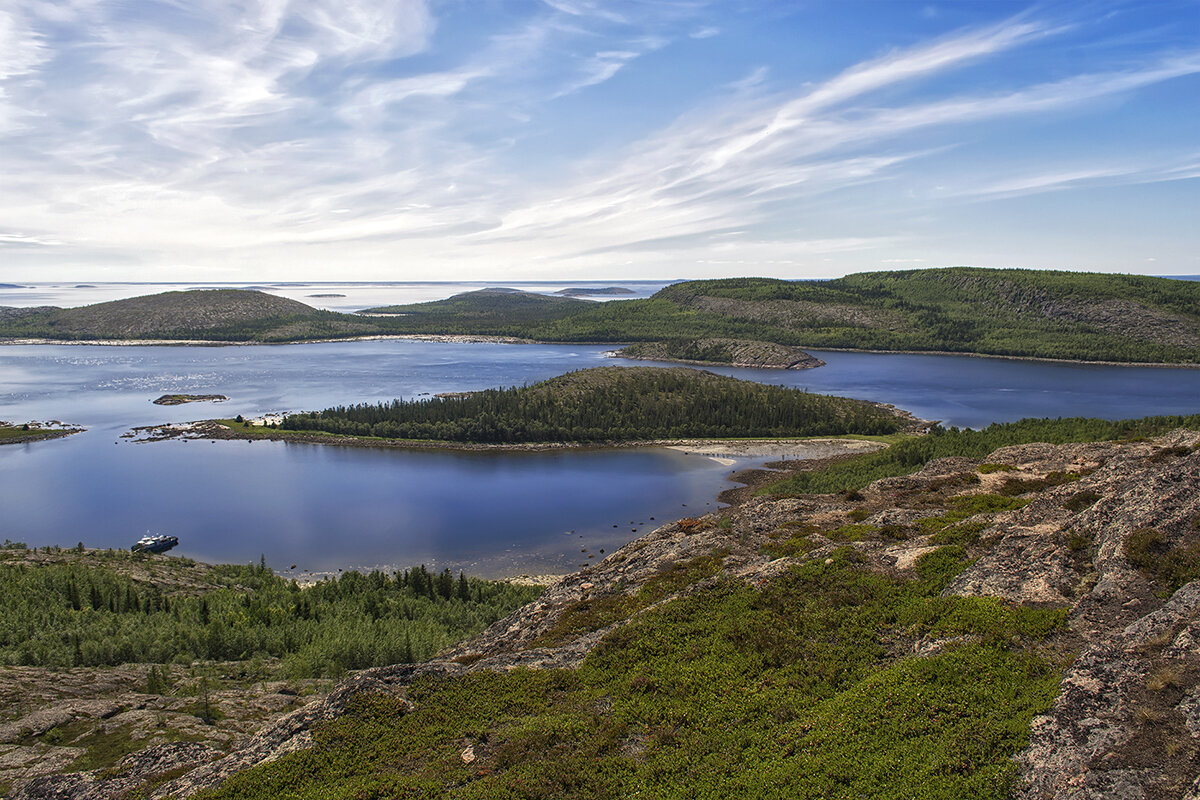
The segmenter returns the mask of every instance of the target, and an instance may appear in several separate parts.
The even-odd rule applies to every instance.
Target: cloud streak
[[[687,103],[641,101],[646,112],[613,107],[587,130],[574,115],[604,85],[653,88],[665,59],[649,56],[714,46],[729,38],[727,21],[705,4],[546,0],[538,11],[491,26],[460,47],[452,15],[439,20],[422,0],[148,2],[137,20],[115,3],[29,4],[0,0],[0,220],[0,244],[11,250],[53,250],[66,271],[107,259],[142,263],[143,275],[172,264],[193,277],[258,268],[257,279],[335,264],[366,278],[412,278],[456,269],[461,277],[598,274],[615,264],[667,275],[675,265],[758,263],[780,269],[827,255],[848,258],[902,245],[908,232],[884,224],[897,213],[876,198],[907,196],[931,209],[956,197],[980,202],[1090,186],[1189,179],[1197,173],[1195,152],[1054,167],[1036,163],[997,179],[995,166],[943,181],[950,189],[920,190],[991,126],[1109,103],[1151,87],[1200,74],[1200,53],[1175,50],[1048,76],[1035,71],[977,80],[984,64],[1013,62],[1081,28],[1022,15],[879,50],[802,79],[774,64],[742,62],[708,87],[690,87]],[[853,215],[877,213],[869,226]]]

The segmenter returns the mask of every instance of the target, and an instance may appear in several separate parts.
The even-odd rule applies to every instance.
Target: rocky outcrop
[[[111,800],[143,787],[171,773],[194,768],[212,759],[220,752],[207,745],[193,742],[175,742],[154,746],[126,757],[110,770],[74,773],[36,778],[24,785],[13,797],[40,798],[47,800]]]
[[[700,365],[728,365],[742,367],[782,369],[808,369],[823,366],[825,362],[798,348],[770,342],[716,338],[697,339],[639,343],[628,346],[614,352],[615,356],[628,359],[673,362]]]
[[[927,553],[951,539],[962,546],[973,562],[946,588],[946,594],[998,596],[1019,603],[1068,610],[1069,629],[1040,645],[1064,669],[1058,698],[1033,724],[1029,744],[1017,757],[1016,799],[1200,797],[1200,581],[1187,582],[1200,567],[1200,433],[1182,431],[1151,441],[1066,445],[1033,444],[1003,448],[982,459],[936,459],[914,475],[878,481],[860,492],[841,495],[751,499],[741,506],[668,524],[551,587],[542,597],[472,639],[426,663],[367,670],[344,681],[328,697],[277,719],[229,754],[150,789],[149,797],[183,796],[216,785],[235,772],[311,745],[313,727],[342,714],[356,695],[381,692],[404,699],[414,678],[431,675],[453,676],[479,670],[575,667],[607,632],[657,604],[730,578],[762,586],[804,559],[825,559],[837,548],[854,547],[864,567],[903,576]],[[17,798],[86,798],[105,777],[87,773],[30,781]],[[954,643],[926,639],[891,643],[898,655],[931,653]],[[624,597],[626,617],[592,613]],[[1139,557],[1136,542],[1154,543]]]

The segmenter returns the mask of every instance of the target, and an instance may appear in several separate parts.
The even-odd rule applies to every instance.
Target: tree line
[[[213,583],[230,585],[197,593],[185,593],[134,580],[111,566],[70,561],[50,564],[0,564],[0,663],[55,667],[102,666],[134,662],[162,663],[278,657],[289,678],[336,676],[346,670],[424,660],[445,647],[479,631],[535,597],[541,589],[453,575],[448,569],[435,573],[421,566],[395,573],[350,571],[305,587],[280,577],[261,566],[217,566],[209,576]]]

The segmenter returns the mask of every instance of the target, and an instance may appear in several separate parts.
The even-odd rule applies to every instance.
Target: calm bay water
[[[535,453],[466,453],[324,447],[286,443],[176,441],[136,444],[118,437],[133,426],[206,417],[304,409],[530,382],[596,365],[645,363],[608,359],[602,346],[463,344],[405,341],[375,341],[322,344],[221,347],[16,346],[0,348],[0,420],[57,419],[87,427],[89,431],[63,440],[0,448],[0,536],[30,543],[124,547],[148,530],[179,535],[181,553],[208,560],[251,562],[263,554],[276,569],[319,570],[425,563],[489,575],[572,569],[603,548],[609,551],[664,520],[713,509],[731,468],[706,458],[660,449]],[[1084,415],[1114,418],[1200,411],[1200,370],[1066,365],[964,357],[818,352],[828,366],[806,371],[715,369],[738,377],[887,402],[949,425],[977,426],[1024,417]],[[220,393],[232,398],[227,403],[160,407],[148,402],[164,392]]]

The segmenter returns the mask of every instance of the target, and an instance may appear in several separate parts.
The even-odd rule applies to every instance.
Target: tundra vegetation
[[[356,797],[558,798],[562,797],[817,798],[836,796],[909,797],[914,785],[930,798],[1003,798],[1014,772],[1010,756],[1024,744],[1031,717],[1047,707],[1056,693],[1061,660],[1042,642],[1063,624],[1064,611],[1015,607],[989,598],[942,598],[939,593],[966,563],[961,547],[949,546],[924,556],[912,580],[900,580],[863,569],[851,549],[800,567],[761,590],[730,579],[648,612],[606,636],[578,669],[473,673],[459,678],[420,680],[408,690],[408,703],[390,696],[364,696],[346,715],[317,730],[315,747],[234,776],[218,790],[201,793],[200,798]],[[926,635],[963,637],[963,643],[927,657],[906,657],[894,643]],[[464,763],[460,753],[469,742],[487,764]]]
[[[748,581],[723,569],[727,548],[675,564],[631,591],[609,586],[562,609],[555,623],[525,646],[554,648],[592,631],[608,631],[577,668],[478,672],[421,677],[399,696],[363,694],[340,717],[315,729],[315,746],[238,774],[198,796],[206,800],[280,797],[611,798],[632,796],[722,798],[911,797],[914,785],[928,798],[1002,798],[1009,795],[1017,769],[1012,757],[1028,743],[1032,717],[1049,709],[1079,643],[1066,628],[1067,608],[1042,603],[1020,604],[994,597],[944,595],[951,582],[992,546],[980,536],[999,516],[1022,509],[1044,492],[1058,492],[1065,506],[1081,512],[1101,498],[1088,490],[1069,491],[1082,474],[1052,470],[1034,477],[1006,463],[977,463],[1001,447],[1025,443],[1117,440],[1131,444],[1176,428],[1200,429],[1200,416],[1111,421],[1090,419],[1026,420],[977,431],[944,430],[894,443],[891,449],[803,472],[803,489],[785,481],[770,492],[817,491],[852,510],[832,515],[835,521],[786,523],[766,548],[768,557],[796,556],[821,546],[823,557],[804,560],[766,580]],[[911,473],[932,459],[968,455],[966,471],[923,482],[920,517],[900,525],[868,524],[854,509],[865,498],[856,490],[875,478]],[[1171,591],[1200,575],[1200,555],[1147,528],[1129,538],[1128,560]],[[848,542],[915,539],[928,543],[910,571],[882,570]],[[707,518],[679,521],[684,536],[730,527]],[[1072,554],[1088,549],[1089,540],[1064,544]],[[994,490],[958,494],[984,481]],[[797,508],[814,508],[811,494]]]

